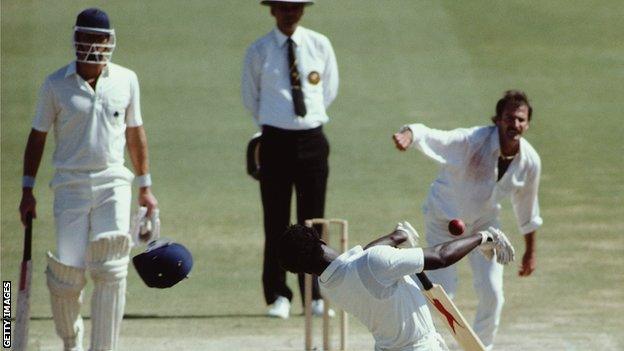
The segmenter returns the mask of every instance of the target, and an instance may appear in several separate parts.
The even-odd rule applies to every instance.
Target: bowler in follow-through
[[[466,226],[463,236],[468,236],[489,227],[500,228],[499,215],[501,202],[505,197],[510,196],[520,232],[524,235],[526,249],[521,261],[520,276],[529,276],[536,267],[535,245],[536,241],[536,231],[542,224],[538,201],[538,193],[541,165],[540,157],[530,143],[522,137],[529,127],[533,110],[525,93],[517,90],[508,90],[497,103],[491,126],[455,129],[450,131],[432,129],[420,124],[405,125],[393,138],[397,148],[402,151],[410,147],[416,148],[442,166],[437,178],[431,185],[428,198],[424,206],[426,233],[428,244],[432,246],[457,238],[448,232],[448,222],[455,218],[462,218]],[[494,337],[498,328],[504,300],[503,289],[503,266],[492,260],[488,260],[481,255],[471,254],[469,258],[473,273],[473,282],[479,301],[473,328],[487,349],[493,348]],[[430,279],[440,284],[453,297],[458,285],[456,266],[431,272]]]

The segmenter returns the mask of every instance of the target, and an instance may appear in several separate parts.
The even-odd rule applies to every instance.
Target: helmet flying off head
[[[108,16],[105,11],[95,8],[89,8],[82,11],[77,17],[74,29],[74,38],[73,38],[76,57],[77,62],[92,64],[105,64],[111,61],[112,56],[116,43],[115,31],[111,28]]]

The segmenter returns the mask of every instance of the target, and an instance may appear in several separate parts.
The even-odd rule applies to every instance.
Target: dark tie
[[[307,111],[305,106],[303,93],[301,87],[301,83],[298,70],[297,69],[297,64],[296,57],[294,51],[294,43],[292,39],[288,37],[288,49],[289,71],[289,75],[291,84],[293,101],[295,114],[299,116],[304,117]]]

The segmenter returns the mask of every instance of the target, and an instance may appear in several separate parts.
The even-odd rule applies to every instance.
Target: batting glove
[[[160,228],[159,209],[153,209],[150,217],[146,216],[147,212],[147,208],[142,206],[138,208],[137,212],[133,218],[130,234],[133,240],[135,246],[148,243],[158,239],[160,236]]]
[[[479,247],[482,253],[488,260],[492,260],[495,254],[498,263],[505,265],[511,262],[515,259],[515,251],[512,245],[504,233],[498,229],[493,227],[489,227],[488,230],[479,232],[482,236],[482,243]]]
[[[412,248],[419,247],[419,235],[409,222],[403,221],[397,224],[395,231],[404,231],[407,235],[407,240],[397,246],[400,248]]]

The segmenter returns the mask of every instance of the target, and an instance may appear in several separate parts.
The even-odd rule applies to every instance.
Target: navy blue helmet
[[[148,287],[159,288],[168,288],[187,278],[192,268],[193,262],[191,253],[182,245],[167,239],[159,239],[150,243],[146,251],[138,255],[133,258],[133,263],[139,275]]]
[[[89,8],[84,10],[77,16],[76,23],[76,27],[81,27],[86,28],[110,30],[111,28],[109,19],[107,13],[97,8]]]

